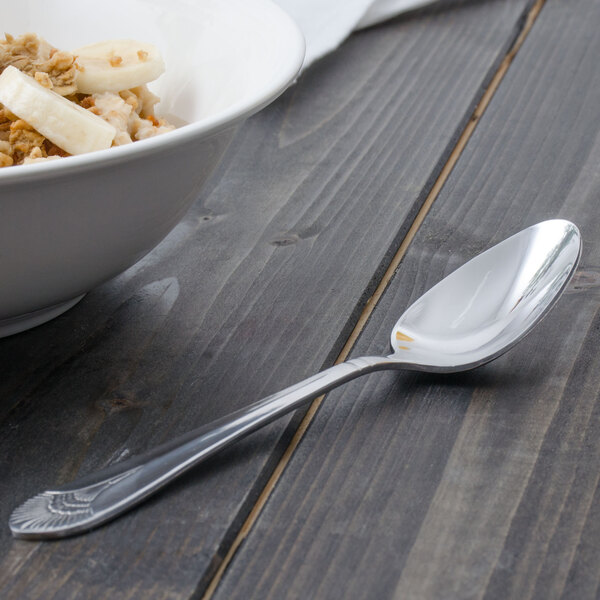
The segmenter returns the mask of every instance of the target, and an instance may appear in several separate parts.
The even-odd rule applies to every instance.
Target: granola
[[[0,40],[0,75],[10,66],[32,77],[40,86],[55,93],[109,123],[115,130],[112,146],[124,145],[173,130],[174,126],[154,115],[154,108],[159,99],[143,84],[125,90],[90,93],[78,92],[77,81],[78,72],[84,71],[84,67],[78,63],[76,54],[57,49],[35,34],[27,33],[16,38],[6,33],[4,41]],[[70,154],[55,143],[25,120],[12,113],[6,106],[0,103],[0,167],[18,165],[58,158]],[[120,69],[123,62],[122,56],[110,55],[109,60],[111,68]],[[137,55],[142,62],[148,60],[148,53],[144,50],[138,50]],[[43,125],[37,124],[38,129],[44,130]]]

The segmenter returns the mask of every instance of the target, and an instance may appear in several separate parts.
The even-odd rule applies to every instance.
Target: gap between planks
[[[517,53],[528,35],[546,0],[536,0],[527,13],[523,28],[507,52],[486,89],[434,184],[373,294],[367,303],[335,362],[336,365],[346,360],[383,294],[387,288],[408,248],[457,162],[484,112],[489,104]],[[257,520],[276,485],[319,408],[325,396],[321,396],[312,402],[290,442],[237,535],[203,595],[201,600],[211,600],[226,570],[237,551]]]

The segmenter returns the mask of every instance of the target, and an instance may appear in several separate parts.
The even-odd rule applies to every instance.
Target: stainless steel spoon
[[[566,220],[551,220],[533,226],[511,237],[476,257],[444,279],[408,308],[396,324],[391,334],[392,354],[388,356],[353,358],[157,448],[148,454],[127,460],[65,486],[44,492],[28,500],[11,514],[9,524],[14,536],[20,538],[56,538],[80,533],[106,522],[140,502],[187,470],[228,445],[324,393],[361,375],[382,369],[406,369],[433,372],[452,372],[470,369],[484,364],[499,356],[523,338],[551,307],[565,288],[576,268],[581,250],[580,234],[576,226]]]

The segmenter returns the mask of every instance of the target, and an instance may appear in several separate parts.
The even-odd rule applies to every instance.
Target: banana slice
[[[12,66],[7,66],[0,76],[0,103],[4,104],[11,112],[28,123],[42,135],[70,154],[80,154],[110,147],[116,134],[116,129],[98,116],[42,86],[34,79]]]
[[[130,40],[110,40],[88,45],[73,51],[77,58],[76,63],[79,68],[76,79],[76,84],[79,92],[87,94],[99,93],[108,91],[117,92],[136,87],[152,81],[161,75],[165,69],[165,65],[158,49],[151,44]]]

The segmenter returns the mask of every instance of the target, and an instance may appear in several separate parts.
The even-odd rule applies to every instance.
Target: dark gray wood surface
[[[334,360],[464,128],[480,96],[523,25],[528,0],[495,0],[487,2],[448,2],[354,36],[344,47],[306,72],[295,87],[242,128],[212,183],[176,230],[140,264],[90,294],[76,308],[45,326],[0,342],[0,453],[0,518],[5,524],[11,509],[29,495],[148,448],[314,373]],[[202,595],[289,441],[299,417],[260,432],[189,475],[134,512],[91,534],[54,543],[12,541],[6,527],[0,533],[0,597],[5,598],[183,598]],[[451,234],[464,237],[463,252],[490,243],[482,216],[472,215],[483,226],[477,236],[466,224],[443,221],[430,245],[436,249]],[[253,587],[232,576],[245,560],[240,556],[219,594],[243,598]],[[390,548],[373,540],[372,556],[390,562]],[[442,461],[444,443],[453,448],[452,428],[438,436]],[[407,292],[427,275],[415,264]],[[455,385],[457,404],[467,410],[461,385]],[[412,476],[431,486],[426,475],[411,467]],[[370,482],[358,470],[354,476],[363,488]],[[430,380],[416,378],[422,392],[430,389]],[[341,536],[346,529],[347,514],[336,523]],[[511,204],[494,206],[510,219]],[[263,554],[266,565],[274,558],[275,547]],[[343,504],[349,509],[355,495],[351,489]],[[330,555],[329,541],[316,551]],[[340,482],[350,474],[340,466]],[[311,498],[309,487],[298,496]]]
[[[571,218],[581,229],[585,245],[579,272],[559,304],[532,334],[511,352],[477,371],[453,376],[383,373],[356,381],[328,395],[247,539],[228,568],[214,598],[282,598],[553,599],[593,600],[600,597],[600,319],[598,314],[600,293],[600,72],[598,68],[600,5],[596,0],[548,0],[448,181],[423,224],[351,355],[385,352],[388,332],[405,307],[443,276],[485,248],[528,225],[551,217]]]

